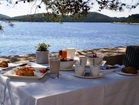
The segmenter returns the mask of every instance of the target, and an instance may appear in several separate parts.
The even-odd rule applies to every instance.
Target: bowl
[[[89,54],[85,55],[87,56],[87,63],[90,65],[101,65],[101,64],[103,60],[104,56],[99,54],[95,57],[93,57],[93,54]]]
[[[76,62],[78,60],[68,60],[66,61],[61,61],[60,64],[60,68],[63,69],[68,69],[72,67]]]

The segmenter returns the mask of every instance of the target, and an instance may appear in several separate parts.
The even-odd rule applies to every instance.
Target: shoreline
[[[139,23],[132,23],[128,22],[130,23],[126,22],[112,22],[115,24],[126,24],[135,25],[139,25]]]
[[[115,64],[122,64],[123,59],[126,49],[127,46],[116,46],[118,47],[105,48],[93,49],[81,50],[77,50],[77,56],[82,55],[86,55],[86,53],[91,53],[93,52],[97,54],[101,54],[104,55],[104,60],[108,62],[106,64],[114,65]],[[0,56],[0,61],[6,61],[10,63],[24,63],[34,61],[36,60],[36,56],[35,53],[33,54],[25,54],[10,56]],[[57,52],[53,52],[54,55],[58,53]],[[135,45],[138,46],[139,46],[139,45]]]

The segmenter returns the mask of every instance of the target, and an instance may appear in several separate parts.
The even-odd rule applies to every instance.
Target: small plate
[[[116,70],[116,74],[117,73],[121,75],[130,76],[134,76],[139,75],[139,71],[138,70],[138,74],[125,73],[120,70]]]
[[[48,73],[46,72],[47,73],[42,73],[38,71],[34,71],[34,76],[20,76],[16,75],[14,69],[13,69],[9,71],[3,74],[3,75],[8,77],[11,78],[17,78],[30,79],[40,79],[46,75]]]
[[[2,70],[10,68],[16,66],[18,64],[8,63],[8,67],[0,67],[1,70],[2,68]]]
[[[71,68],[63,69],[65,68],[60,68],[61,71],[71,71],[75,70],[75,67],[73,65]]]
[[[12,63],[8,63],[8,67],[0,67],[0,70],[4,70],[2,71],[9,69],[16,68],[14,67],[26,65],[26,63],[22,63],[16,64]]]
[[[101,78],[105,76],[105,74],[104,73],[100,73],[99,76],[78,76],[74,74],[75,77],[87,79],[92,79]]]

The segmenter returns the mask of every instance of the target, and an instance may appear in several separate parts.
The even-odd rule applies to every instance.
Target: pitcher
[[[76,49],[74,48],[65,48],[67,49],[63,49],[67,51],[67,58],[73,59],[76,53]]]

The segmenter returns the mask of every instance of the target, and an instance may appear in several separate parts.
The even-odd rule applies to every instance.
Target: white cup
[[[99,76],[100,72],[100,66],[98,66],[90,65],[91,72],[92,76]]]
[[[87,57],[85,56],[79,56],[79,59],[80,65],[86,66],[87,61]]]
[[[75,75],[78,76],[83,76],[84,71],[85,67],[82,65],[76,64],[75,67]]]
[[[65,48],[67,49],[63,49],[67,51],[67,58],[73,59],[75,55],[76,51],[76,49],[74,48]]]

